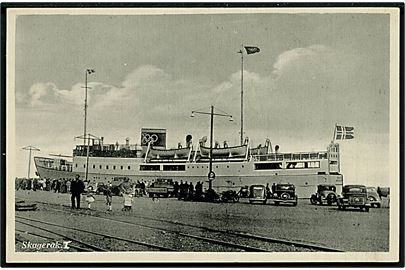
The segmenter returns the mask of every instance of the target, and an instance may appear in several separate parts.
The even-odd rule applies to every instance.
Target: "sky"
[[[15,79],[16,109],[16,176],[27,176],[28,152],[20,149],[25,146],[32,145],[42,150],[34,155],[60,154],[71,155],[74,147],[82,141],[74,138],[83,134],[84,75],[87,68],[92,68],[97,72],[88,76],[89,85],[88,132],[104,139],[106,143],[124,142],[128,136],[132,143],[140,143],[140,131],[142,127],[167,129],[167,147],[176,147],[178,142],[184,143],[186,134],[192,134],[195,144],[202,136],[209,136],[210,118],[201,114],[191,119],[191,110],[209,111],[212,104],[218,112],[226,112],[234,117],[233,123],[222,117],[214,118],[214,139],[232,145],[238,144],[240,136],[240,83],[241,61],[239,51],[242,44],[260,47],[259,53],[244,56],[244,130],[253,145],[263,144],[267,138],[283,152],[306,151],[325,151],[333,136],[335,123],[355,127],[355,140],[339,141],[341,148],[341,170],[345,183],[358,183],[377,186],[390,186],[389,176],[389,14],[285,14],[269,13],[263,14],[140,15],[25,15],[16,17],[16,68]]]

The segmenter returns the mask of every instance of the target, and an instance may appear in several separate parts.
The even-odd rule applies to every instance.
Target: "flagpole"
[[[240,140],[240,145],[244,144],[243,143],[243,136],[244,138],[243,131],[243,51],[244,47],[242,43],[241,56],[241,123]]]
[[[87,117],[87,77],[88,71],[86,68],[85,73],[85,96],[84,113],[84,129],[83,138],[84,142],[83,144],[85,147],[86,143],[86,133]]]

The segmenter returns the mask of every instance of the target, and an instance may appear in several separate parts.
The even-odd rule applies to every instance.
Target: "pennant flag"
[[[260,52],[260,48],[251,46],[244,46],[245,49],[247,54],[251,54],[258,53]]]
[[[354,138],[354,127],[340,126],[336,126],[336,135],[335,139],[337,140],[341,140],[352,139]]]
[[[95,70],[93,69],[87,69],[87,73],[90,74],[95,73]]]

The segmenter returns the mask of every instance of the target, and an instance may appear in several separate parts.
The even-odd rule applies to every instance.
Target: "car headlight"
[[[375,198],[371,197],[368,199],[371,201],[375,201]]]

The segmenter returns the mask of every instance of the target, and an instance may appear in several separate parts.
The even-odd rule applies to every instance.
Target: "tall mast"
[[[241,55],[241,122],[240,139],[240,145],[244,144],[243,143],[243,136],[244,138],[243,131],[243,48],[244,50],[243,45],[242,43],[242,47],[240,51]]]
[[[87,88],[88,90],[87,81],[88,69],[86,69],[85,72],[85,96],[84,113],[84,124],[83,141],[84,139],[83,143],[84,147],[86,144],[86,136],[87,114]]]

